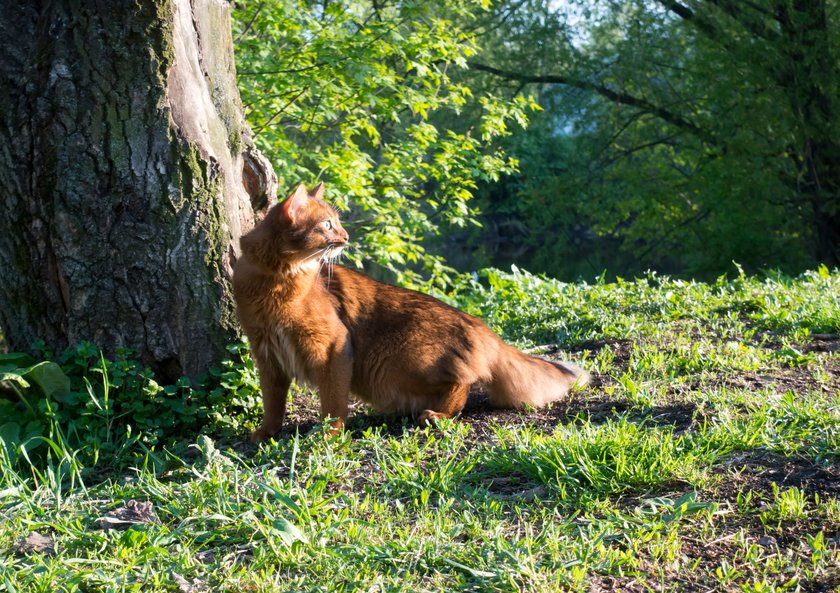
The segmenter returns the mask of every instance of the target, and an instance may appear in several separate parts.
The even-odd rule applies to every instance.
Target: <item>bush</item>
[[[73,452],[76,463],[89,468],[102,460],[108,466],[124,464],[138,452],[165,446],[177,446],[187,434],[191,443],[196,434],[209,431],[217,435],[241,433],[258,412],[259,387],[254,367],[245,343],[229,345],[227,358],[207,375],[194,383],[184,376],[172,385],[158,385],[150,370],[131,358],[132,352],[121,350],[113,360],[106,360],[92,344],[84,342],[67,350],[55,359],[45,353],[42,361],[21,353],[0,354],[0,417],[7,419],[0,427],[0,443],[12,464],[26,462],[37,467],[55,456]]]

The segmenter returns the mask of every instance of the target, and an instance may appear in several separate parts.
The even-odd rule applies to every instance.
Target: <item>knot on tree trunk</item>
[[[271,164],[262,152],[251,144],[242,152],[243,162],[242,181],[251,203],[257,221],[263,218],[268,209],[276,202],[278,180]]]

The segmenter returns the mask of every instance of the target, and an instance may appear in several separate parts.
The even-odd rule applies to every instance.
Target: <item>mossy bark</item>
[[[228,280],[240,236],[254,224],[254,206],[272,199],[277,185],[269,164],[255,152],[245,123],[235,79],[228,4],[219,0],[129,0],[103,1],[60,0],[11,4],[0,13],[0,41],[6,54],[0,61],[0,134],[0,325],[9,349],[28,350],[39,340],[55,351],[87,339],[111,354],[120,348],[132,349],[157,372],[167,377],[199,374],[216,361],[237,330]]]

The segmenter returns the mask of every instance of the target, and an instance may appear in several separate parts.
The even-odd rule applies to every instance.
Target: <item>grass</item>
[[[520,412],[487,410],[478,391],[460,419],[420,430],[407,420],[378,416],[359,407],[343,436],[327,438],[317,420],[314,395],[296,392],[290,413],[292,422],[278,440],[256,448],[215,427],[212,414],[203,415],[211,429],[187,431],[164,448],[157,444],[112,449],[127,464],[85,463],[85,452],[53,437],[47,457],[30,465],[7,445],[0,460],[0,591],[176,591],[531,591],[839,591],[840,579],[840,274],[823,269],[796,278],[739,276],[707,284],[652,277],[612,284],[562,284],[521,273],[488,272],[489,289],[474,286],[450,297],[522,347],[540,347],[546,356],[575,360],[593,371],[593,384],[547,410]],[[244,436],[257,410],[234,426]]]

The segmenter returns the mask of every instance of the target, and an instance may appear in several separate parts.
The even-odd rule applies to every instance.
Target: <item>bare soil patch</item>
[[[811,500],[816,495],[823,499],[840,497],[840,464],[818,465],[803,457],[795,455],[784,456],[768,451],[753,450],[733,453],[718,466],[718,471],[724,474],[726,478],[716,487],[714,492],[717,498],[734,502],[739,494],[751,491],[759,494],[762,500],[768,500],[773,493],[773,483],[782,489],[797,487]]]

